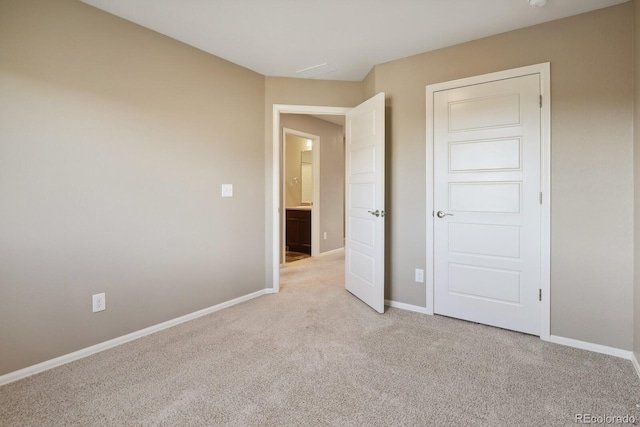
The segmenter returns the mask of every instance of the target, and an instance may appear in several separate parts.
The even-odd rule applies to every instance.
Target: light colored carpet
[[[406,426],[519,426],[573,425],[575,413],[640,416],[635,404],[640,402],[640,383],[629,361],[544,342],[531,336],[437,316],[429,316],[393,309],[380,316],[343,289],[343,260],[341,256],[302,260],[283,268],[281,294],[265,296],[0,388],[0,426],[187,425],[279,426],[283,425]]]

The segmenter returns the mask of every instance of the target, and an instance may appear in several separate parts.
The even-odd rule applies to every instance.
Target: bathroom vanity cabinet
[[[286,245],[290,251],[311,254],[311,208],[302,207],[300,208],[286,208]]]

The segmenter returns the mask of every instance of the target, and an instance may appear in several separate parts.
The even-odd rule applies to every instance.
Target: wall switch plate
[[[327,238],[327,232],[324,232],[323,235],[323,239],[326,240]]]
[[[419,283],[424,283],[424,270],[422,269],[415,269],[415,281]]]
[[[106,309],[106,297],[105,293],[99,293],[101,294],[96,294],[92,296],[92,301],[93,313],[97,312],[102,311]]]
[[[221,189],[221,197],[233,197],[233,185],[231,184],[222,184]]]

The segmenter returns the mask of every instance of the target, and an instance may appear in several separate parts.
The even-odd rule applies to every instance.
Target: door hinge
[[[543,202],[543,194],[541,191],[539,194],[539,203],[542,204]]]
[[[542,95],[539,95],[539,107],[542,108]]]
[[[542,301],[542,291],[543,290],[539,289],[539,301]]]

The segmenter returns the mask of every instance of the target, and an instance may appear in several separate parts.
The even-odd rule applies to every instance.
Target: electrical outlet
[[[99,293],[101,294],[96,294],[92,296],[92,301],[93,313],[97,312],[102,311],[106,309],[106,297],[105,293]]]
[[[415,269],[415,281],[419,283],[423,283],[424,281],[424,270],[422,269]]]
[[[327,238],[327,232],[324,232],[323,235],[323,239],[326,240]]]

